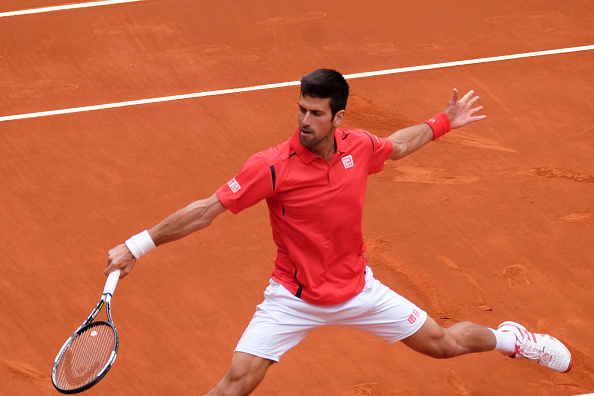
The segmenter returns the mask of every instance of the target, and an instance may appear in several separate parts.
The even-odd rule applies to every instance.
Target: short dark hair
[[[342,74],[337,71],[330,69],[318,69],[302,77],[300,81],[301,85],[301,95],[307,95],[311,97],[326,98],[330,98],[330,106],[333,119],[338,111],[345,110],[349,93],[349,86]]]

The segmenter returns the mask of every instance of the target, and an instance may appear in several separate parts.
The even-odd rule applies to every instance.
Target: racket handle
[[[120,274],[120,270],[116,270],[112,272],[109,275],[104,288],[103,294],[106,294],[113,295],[114,292],[119,279]]]

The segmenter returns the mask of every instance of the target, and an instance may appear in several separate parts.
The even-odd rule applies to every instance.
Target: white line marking
[[[85,3],[73,4],[47,7],[17,11],[7,12],[0,13],[0,17],[6,17],[23,15],[39,13],[72,9],[99,6],[133,2],[142,1],[144,0],[105,0],[103,1],[97,1]]]
[[[300,85],[299,81],[287,82],[261,85],[242,88],[229,89],[210,91],[178,95],[112,103],[57,110],[39,112],[6,116],[0,117],[0,122],[5,121],[25,119],[39,117],[74,113],[131,106],[179,100],[203,97],[279,88]],[[476,59],[458,61],[435,64],[401,68],[346,75],[344,77],[348,79],[352,79],[409,72],[443,68],[466,65],[501,61],[541,56],[594,50],[594,45],[585,46],[517,54]]]
[[[594,45],[589,45],[587,46],[573,47],[553,50],[549,50],[518,54],[500,56],[476,59],[449,62],[430,65],[409,67],[403,68],[364,73],[352,74],[344,77],[347,78],[357,78],[393,74],[414,71],[427,70],[450,67],[493,62],[516,59],[549,55],[569,53],[583,51],[594,50]]]

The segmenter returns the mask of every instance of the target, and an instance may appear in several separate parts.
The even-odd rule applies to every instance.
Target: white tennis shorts
[[[366,267],[366,285],[360,294],[343,303],[330,306],[319,306],[308,303],[290,293],[284,286],[272,280],[264,293],[265,299],[258,307],[234,352],[241,352],[278,362],[283,354],[296,345],[315,329],[322,326],[337,326],[349,328],[375,335],[390,343],[396,342],[415,334],[426,321],[427,313],[374,278],[371,269]]]

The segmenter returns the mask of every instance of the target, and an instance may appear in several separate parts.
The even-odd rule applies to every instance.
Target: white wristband
[[[125,242],[126,245],[134,257],[138,259],[150,251],[156,249],[156,246],[153,241],[148,231],[146,230],[132,237]]]

